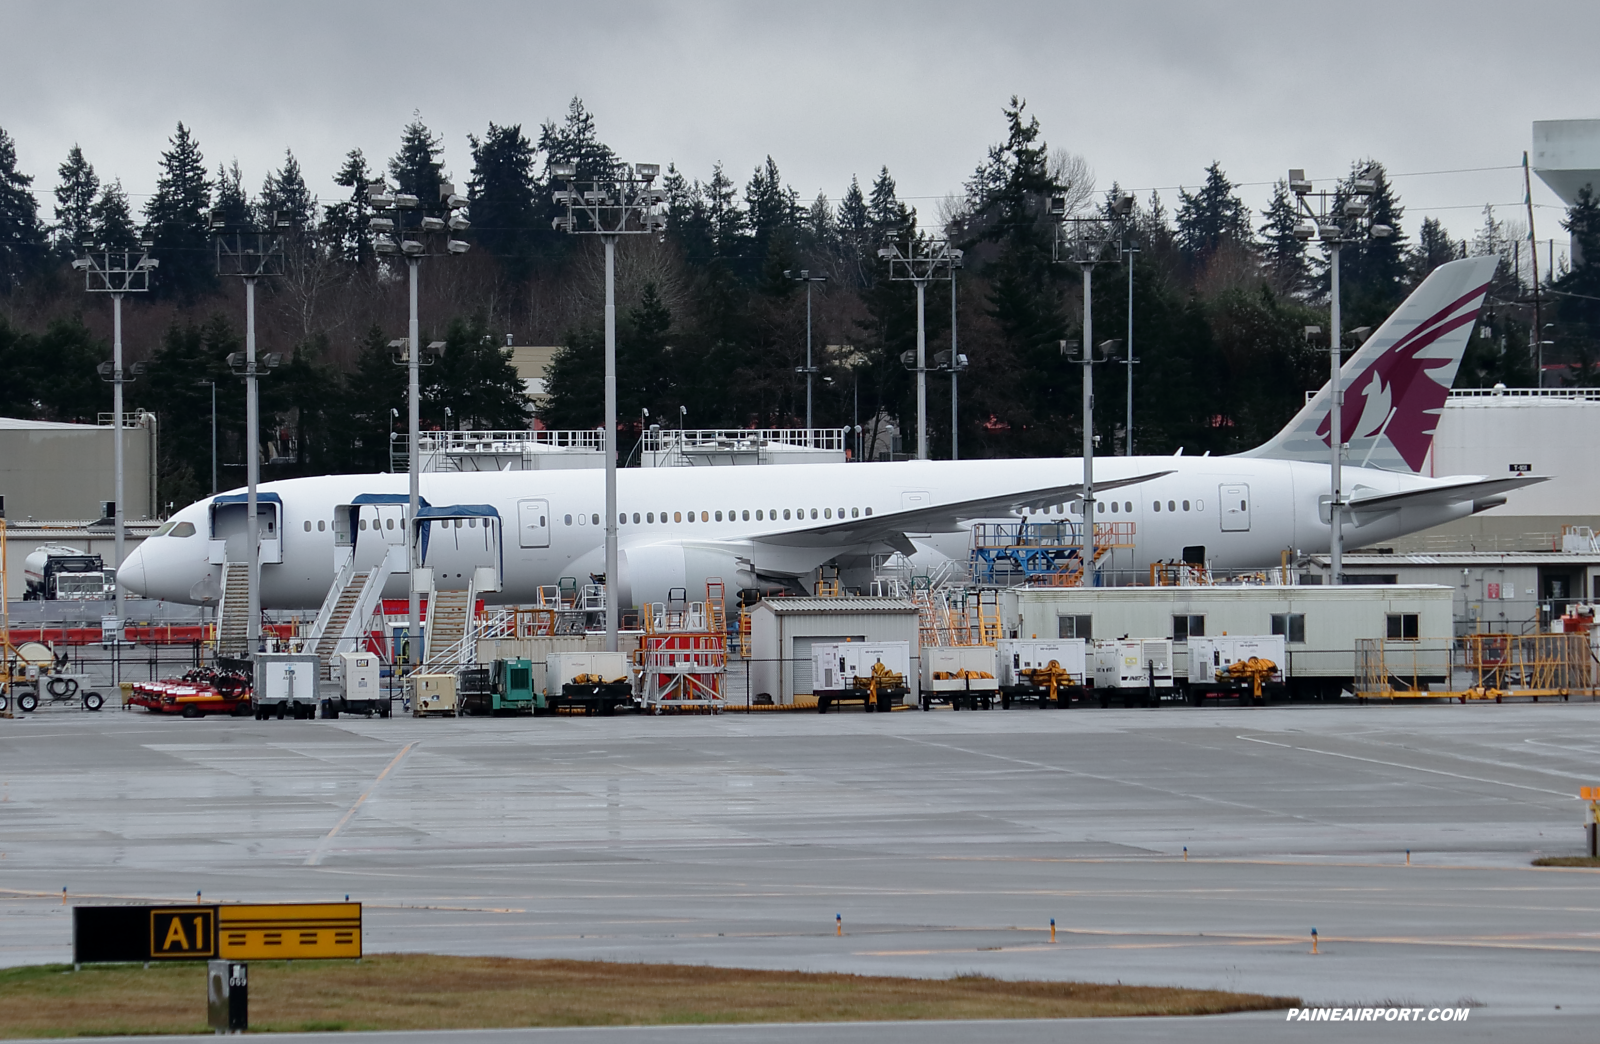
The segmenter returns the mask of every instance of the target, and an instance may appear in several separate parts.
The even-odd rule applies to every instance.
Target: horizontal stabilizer
[[[1502,493],[1547,480],[1548,476],[1523,475],[1509,478],[1492,479],[1480,476],[1458,476],[1419,488],[1389,493],[1374,492],[1364,496],[1359,486],[1348,500],[1348,510],[1358,516],[1399,510],[1403,508],[1437,507],[1466,502],[1477,504],[1482,501],[1497,500],[1503,503]]]

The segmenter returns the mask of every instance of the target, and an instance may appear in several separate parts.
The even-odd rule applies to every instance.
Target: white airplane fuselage
[[[671,587],[702,590],[707,577],[723,577],[731,590],[752,583],[756,575],[802,577],[836,556],[888,550],[884,544],[788,547],[778,536],[834,525],[839,517],[890,516],[897,512],[1080,482],[1083,464],[1079,458],[1054,458],[698,468],[626,469],[618,474],[621,603],[625,606],[665,600]],[[1201,546],[1211,567],[1229,569],[1276,566],[1285,548],[1310,553],[1327,551],[1330,531],[1323,502],[1329,491],[1328,465],[1253,457],[1106,457],[1095,461],[1096,484],[1158,471],[1170,474],[1100,494],[1096,522],[1131,523],[1132,554],[1118,553],[1119,566],[1181,559],[1185,548]],[[604,476],[600,469],[482,473],[433,473],[421,475],[421,497],[430,506],[482,505],[494,508],[498,523],[487,530],[477,519],[435,524],[426,564],[440,571],[467,568],[496,540],[503,570],[502,589],[485,598],[503,604],[533,602],[539,587],[573,576],[581,583],[604,570]],[[409,479],[402,473],[301,478],[263,484],[259,491],[281,500],[281,561],[261,567],[261,604],[268,609],[309,609],[320,605],[337,575],[335,513],[362,495],[405,496]],[[221,581],[207,498],[173,515],[171,528],[194,534],[153,536],[130,557],[120,575],[129,589],[149,597],[192,603]],[[1347,547],[1373,544],[1470,514],[1471,502],[1402,508],[1343,527]],[[1435,479],[1346,466],[1345,491],[1397,492],[1428,487]],[[357,531],[355,542],[403,541],[403,520],[397,530]],[[1055,505],[1032,520],[1078,520],[1067,505]],[[935,547],[965,541],[964,533],[932,534]],[[518,526],[539,516],[542,533]],[[378,526],[380,510],[360,509]],[[906,535],[921,542],[924,536],[911,527]]]

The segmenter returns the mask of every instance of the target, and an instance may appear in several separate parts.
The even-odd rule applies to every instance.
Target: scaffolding
[[[1356,696],[1361,700],[1420,698],[1500,701],[1509,697],[1537,699],[1600,695],[1600,674],[1588,635],[1577,633],[1513,634],[1471,634],[1458,639],[1360,639],[1356,651]]]
[[[711,577],[707,583],[704,602],[651,603],[643,608],[644,633],[635,656],[636,691],[640,696],[644,710],[652,714],[675,712],[717,713],[724,704],[727,661],[727,631],[723,580]]]
[[[1083,581],[1081,523],[1066,520],[1035,522],[1024,521],[978,524],[973,525],[970,558],[973,581],[982,584],[994,584],[1009,581],[1032,585],[1077,586]],[[1094,526],[1095,560],[1097,565],[1114,551],[1133,549],[1137,524],[1130,522],[1095,522]]]

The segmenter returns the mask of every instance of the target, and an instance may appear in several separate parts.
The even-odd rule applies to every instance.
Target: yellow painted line
[[[385,779],[418,743],[414,741],[402,748],[378,775],[371,785],[358,798],[334,827],[320,840],[316,849],[308,858],[304,865],[314,866],[319,864],[329,843],[351,820],[362,805]]]

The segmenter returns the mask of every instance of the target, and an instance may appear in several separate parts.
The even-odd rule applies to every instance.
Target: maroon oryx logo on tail
[[[1444,406],[1458,360],[1427,358],[1424,354],[1438,339],[1476,320],[1478,307],[1489,286],[1486,282],[1430,316],[1379,356],[1367,370],[1355,376],[1346,391],[1341,420],[1343,441],[1349,442],[1386,436],[1413,472],[1420,468],[1430,448],[1440,411]],[[1315,434],[1327,445],[1330,440],[1331,409],[1323,418]]]

